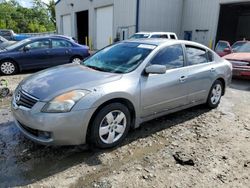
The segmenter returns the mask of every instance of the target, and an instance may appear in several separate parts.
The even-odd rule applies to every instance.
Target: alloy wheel
[[[214,106],[215,105],[219,102],[222,95],[222,88],[220,84],[216,84],[216,86],[215,84],[212,90],[211,101],[211,102]]]
[[[79,58],[74,58],[72,61],[73,64],[80,64],[82,60]]]
[[[108,113],[103,119],[100,124],[99,131],[99,135],[101,140],[106,144],[110,144],[114,143],[120,139],[123,135],[126,129],[127,124],[127,120],[126,116],[123,112],[119,110],[115,110]]]
[[[16,69],[15,65],[11,62],[3,62],[1,65],[1,72],[7,75],[13,74],[14,73]]]

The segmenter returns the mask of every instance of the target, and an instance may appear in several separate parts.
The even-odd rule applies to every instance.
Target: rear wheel
[[[222,97],[223,89],[223,85],[221,81],[217,80],[216,80],[213,85],[210,91],[207,101],[207,106],[211,108],[217,108],[220,103],[221,97]]]
[[[13,61],[7,60],[0,63],[0,73],[6,75],[11,75],[16,73],[18,69],[17,65]]]
[[[78,64],[80,64],[81,63],[83,59],[80,57],[74,57],[71,59],[71,63]]]
[[[92,145],[99,148],[109,148],[114,147],[118,145],[123,141],[127,134],[129,130],[131,117],[128,109],[125,105],[118,103],[113,103],[106,106],[99,111],[96,115],[91,126],[90,131],[90,141],[91,145]]]

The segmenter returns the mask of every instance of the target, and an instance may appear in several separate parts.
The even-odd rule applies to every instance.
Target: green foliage
[[[16,0],[12,0],[8,1],[4,1],[3,3],[0,3],[0,29],[11,29],[18,33],[40,32],[53,31],[55,30],[55,4],[54,0],[49,0],[51,1],[47,4],[44,3],[40,0],[34,0],[33,3],[33,7],[31,8],[25,8],[21,6],[20,5]]]

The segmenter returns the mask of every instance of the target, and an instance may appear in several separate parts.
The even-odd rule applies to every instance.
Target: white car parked
[[[132,39],[147,38],[156,38],[171,39],[178,40],[178,38],[176,34],[172,32],[139,32],[137,33],[136,33],[129,38]]]

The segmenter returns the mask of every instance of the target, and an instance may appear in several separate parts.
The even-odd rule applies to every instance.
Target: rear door
[[[170,110],[184,105],[187,103],[187,88],[186,84],[187,70],[184,66],[184,60],[183,49],[181,45],[172,45],[174,46],[169,46],[159,51],[156,55],[151,61],[150,64],[164,65],[168,68],[165,74],[157,74],[143,75],[141,79],[141,107],[142,115],[141,113],[142,118],[155,114]]]
[[[65,64],[70,62],[70,59],[72,55],[72,48],[73,46],[71,42],[61,39],[52,39],[52,47],[51,52],[52,56],[51,61],[52,59],[51,65],[58,65]]]
[[[28,51],[24,51],[22,47],[22,49],[20,49],[20,53],[18,53],[18,57],[16,58],[21,65],[24,69],[29,69],[42,68],[49,67],[51,63],[51,47],[50,49],[51,44],[49,39],[43,39],[35,41],[34,41],[27,44],[26,45],[29,49]]]
[[[186,61],[188,73],[187,85],[188,87],[188,99],[189,103],[193,103],[206,100],[207,98],[208,93],[212,84],[213,83],[216,72],[216,68],[212,53],[208,51],[205,49],[194,46],[188,45],[185,46],[186,56]]]

